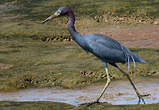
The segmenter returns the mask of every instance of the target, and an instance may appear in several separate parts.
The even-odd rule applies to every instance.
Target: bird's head
[[[47,18],[43,21],[41,22],[44,23],[54,18],[66,15],[68,15],[66,14],[70,11],[72,11],[70,7],[68,7],[64,6],[66,7],[61,7],[52,15]]]

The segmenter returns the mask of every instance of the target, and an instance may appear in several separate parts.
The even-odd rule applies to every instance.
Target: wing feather
[[[89,47],[87,47],[91,50],[88,50],[96,56],[102,59],[107,61],[108,62],[125,62],[125,57],[122,47],[122,45],[118,42],[110,38],[103,35],[95,34],[89,34],[88,36],[87,34],[86,40],[88,44]]]
[[[119,42],[108,37],[103,35],[97,34],[88,34],[84,36],[85,41],[87,45],[86,50],[92,53],[103,61],[104,61],[111,64],[119,63],[123,63],[128,62],[128,71],[129,69],[129,64],[131,60],[134,64],[134,68],[135,70],[136,64],[134,63],[138,62],[143,63],[147,63],[143,60],[137,55],[132,52],[127,48],[119,43]]]

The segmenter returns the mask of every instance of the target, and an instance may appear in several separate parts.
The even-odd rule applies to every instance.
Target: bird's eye
[[[58,16],[61,14],[61,11],[57,11],[56,13],[55,11],[55,15]]]
[[[61,12],[59,11],[57,13],[59,16]]]

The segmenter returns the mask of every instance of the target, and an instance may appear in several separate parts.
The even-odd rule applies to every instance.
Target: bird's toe
[[[145,103],[146,105],[144,98],[142,97],[147,97],[152,95],[150,94],[146,94],[144,95],[138,95],[139,101],[138,99],[138,104],[141,104],[142,101],[144,105]]]

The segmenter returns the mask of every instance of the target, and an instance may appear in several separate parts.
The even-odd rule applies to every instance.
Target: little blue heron
[[[134,64],[134,69],[135,67],[135,62],[138,62],[143,64],[147,63],[137,55],[132,52],[128,49],[119,43],[119,42],[108,37],[100,34],[92,34],[82,35],[76,31],[74,24],[75,24],[75,16],[71,8],[69,7],[60,7],[54,14],[50,16],[41,23],[44,23],[56,17],[66,15],[69,17],[68,26],[68,30],[70,33],[74,41],[82,48],[86,51],[91,53],[101,60],[103,62],[105,69],[107,77],[107,81],[101,93],[95,102],[92,103],[96,103],[99,102],[100,98],[101,98],[105,91],[108,87],[110,83],[110,76],[109,76],[107,63],[115,67],[127,77],[136,93],[138,97],[138,105],[141,101],[145,104],[143,97],[148,96],[151,94],[144,95],[140,95],[134,84],[128,74],[121,69],[119,67],[116,63],[128,63],[128,71],[129,69],[129,62],[133,62]]]

